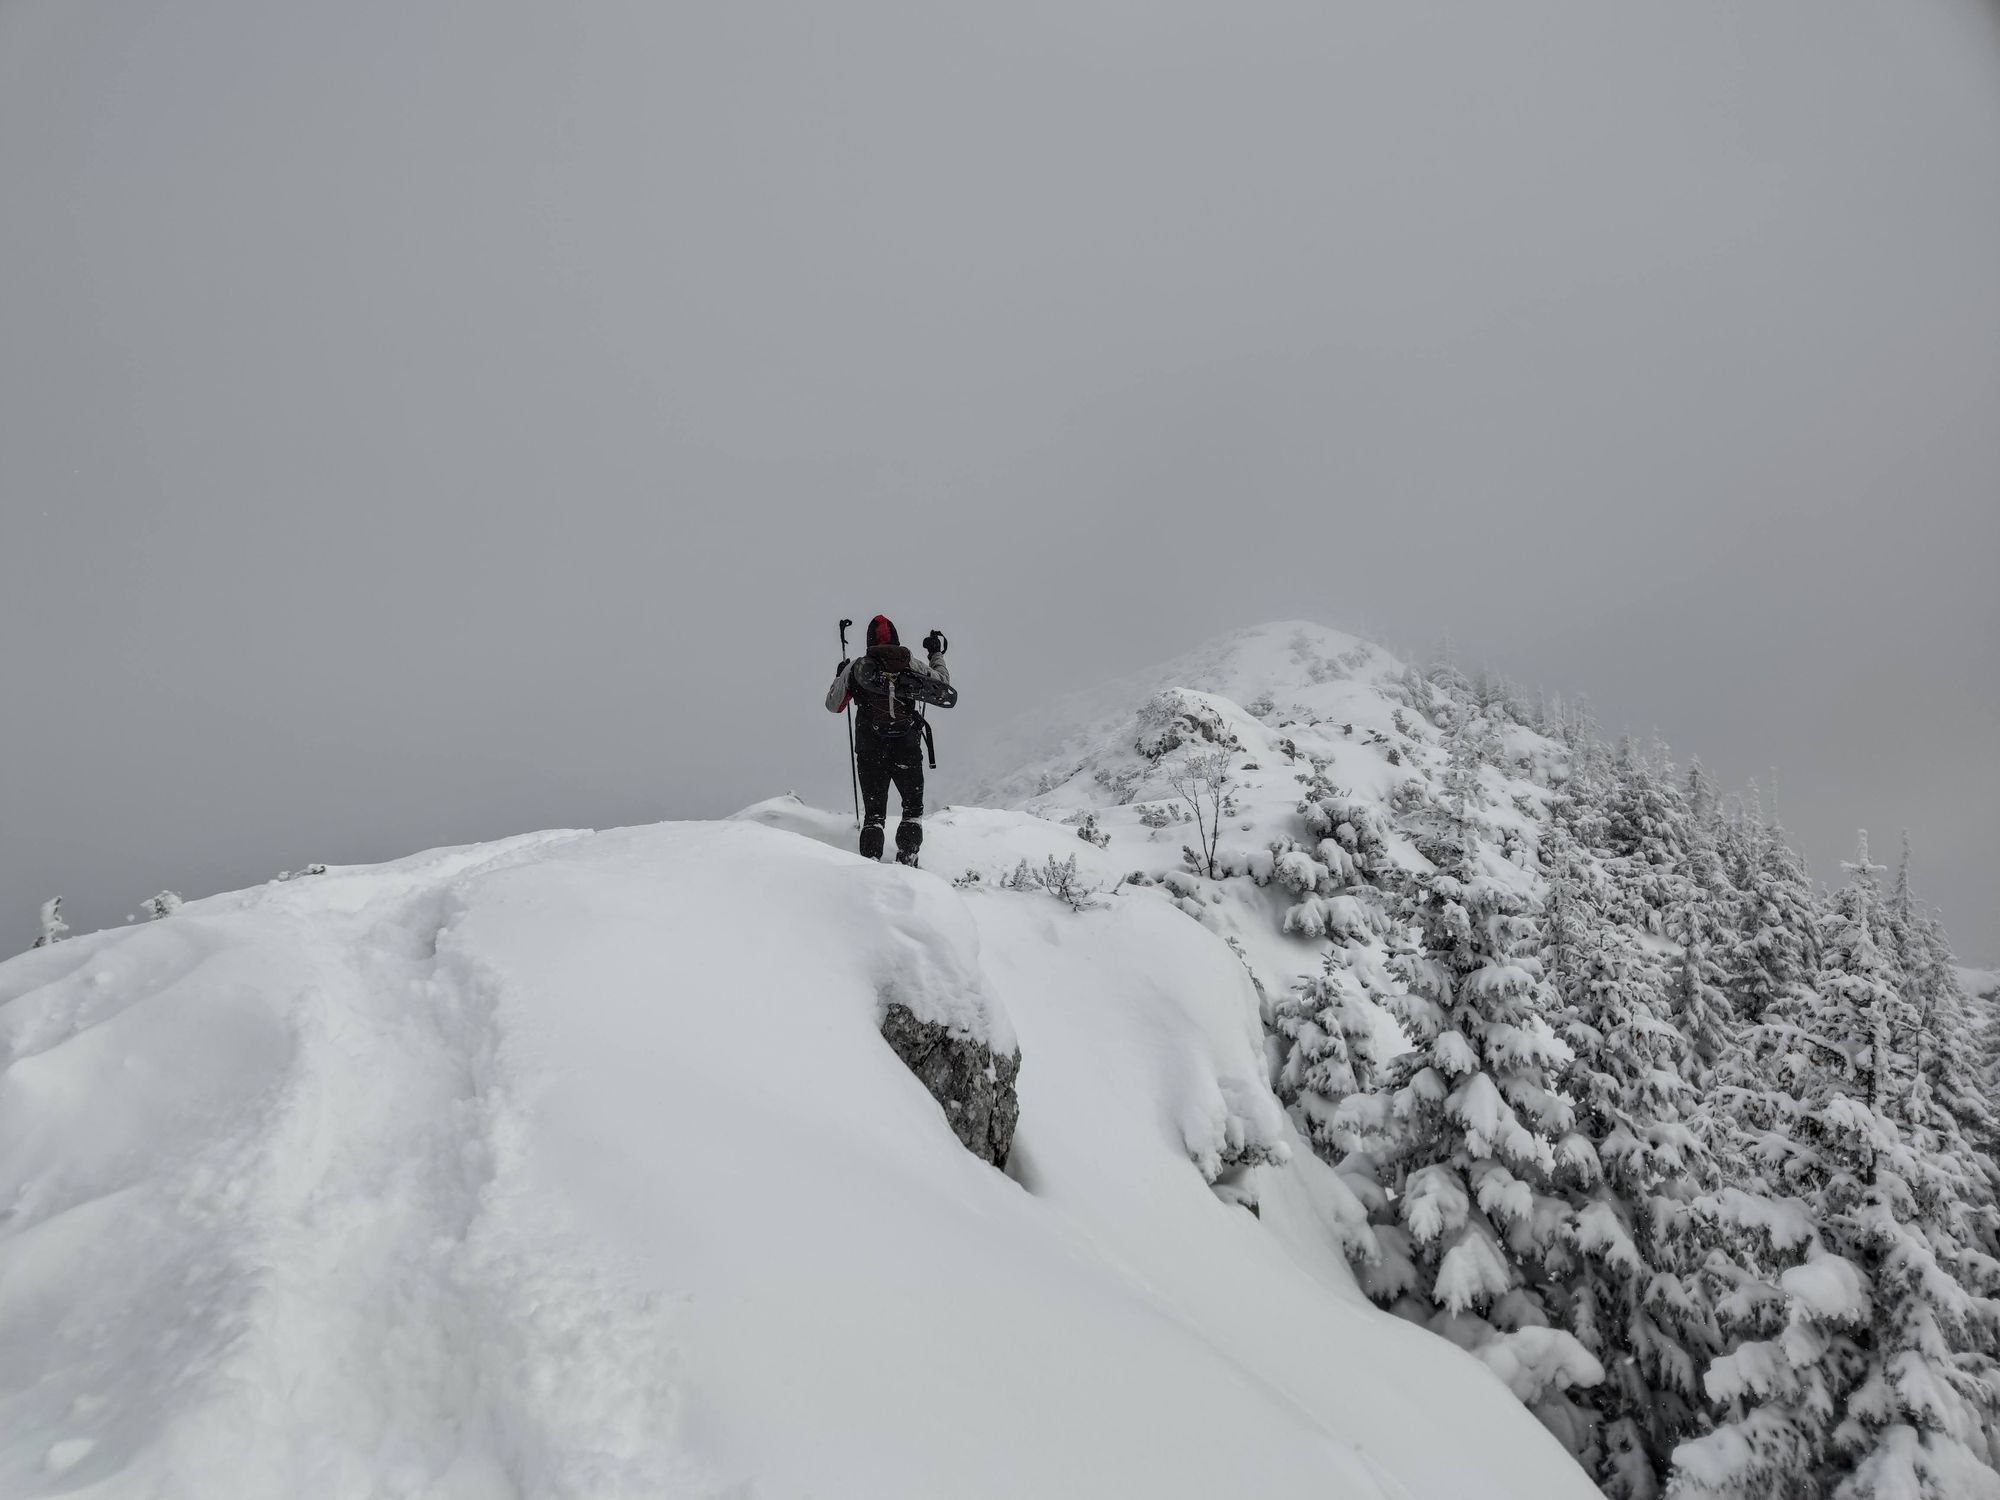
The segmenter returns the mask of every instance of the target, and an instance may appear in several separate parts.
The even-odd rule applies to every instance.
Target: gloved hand
[[[924,649],[932,655],[944,655],[947,649],[947,639],[941,631],[933,628],[921,643]]]
[[[850,659],[844,658],[837,664],[836,671],[836,676],[848,669],[850,665]]]

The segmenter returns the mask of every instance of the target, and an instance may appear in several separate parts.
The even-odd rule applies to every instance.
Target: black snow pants
[[[855,737],[855,755],[864,816],[858,850],[865,858],[880,859],[883,849],[889,787],[892,780],[899,794],[901,818],[894,838],[899,857],[913,861],[922,843],[924,767],[920,734],[883,735],[857,722]]]

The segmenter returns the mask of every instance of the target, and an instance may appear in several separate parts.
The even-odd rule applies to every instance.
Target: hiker
[[[920,663],[900,641],[894,623],[879,614],[867,626],[865,654],[858,659],[841,661],[825,699],[828,711],[841,714],[852,701],[858,710],[854,730],[854,754],[863,814],[858,851],[868,859],[882,858],[889,786],[893,780],[902,804],[895,840],[898,862],[915,867],[923,838],[924,743],[930,731],[919,709],[922,704],[950,707],[956,699],[943,658],[948,644],[944,635],[935,629],[921,642],[929,661]]]

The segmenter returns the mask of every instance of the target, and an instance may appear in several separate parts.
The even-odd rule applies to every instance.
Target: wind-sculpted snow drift
[[[1495,1376],[1442,1340],[1374,1310],[1355,1290],[1340,1249],[1345,1190],[1296,1138],[1267,1088],[1255,993],[1239,957],[1160,888],[1129,887],[1083,911],[1002,882],[1023,861],[1073,853],[1105,884],[1118,861],[1056,824],[1019,813],[958,810],[935,821],[924,873],[865,864],[844,850],[847,822],[781,799],[732,822],[542,835],[317,875],[188,904],[166,920],[67,941],[0,964],[0,1494],[195,1497],[982,1497],[1586,1497],[1594,1491]],[[973,1156],[878,1031],[889,1004],[1022,1059],[1019,1122],[1005,1174]]]

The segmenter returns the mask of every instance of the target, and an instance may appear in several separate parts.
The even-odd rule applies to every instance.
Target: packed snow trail
[[[1261,1222],[1210,1190],[1214,1161],[1247,1138],[1278,1157],[1289,1130],[1263,1086],[1254,997],[1235,954],[1154,891],[1124,892],[1098,912],[862,861],[835,847],[847,822],[781,803],[746,821],[537,836],[302,878],[190,904],[161,922],[74,939],[0,964],[0,1496],[321,1497],[912,1496],[1588,1496],[1591,1487],[1498,1381],[1444,1342],[1372,1311],[1354,1292],[1330,1229],[1337,1187],[1308,1151],[1258,1169]],[[888,1000],[1024,1054],[1021,1127],[1007,1176],[971,1157],[876,1030]],[[1003,867],[1077,839],[1024,814],[963,812],[933,823],[931,864]]]
[[[665,1306],[640,1285],[621,1286],[536,1191],[516,1089],[524,1079],[498,1026],[503,984],[459,931],[468,894],[513,863],[544,858],[577,837],[557,834],[306,881],[210,903],[190,919],[90,941],[73,973],[1,1011],[10,1059],[0,1097],[8,1239],[0,1265],[0,1329],[40,1343],[33,1385],[7,1370],[4,1431],[25,1437],[51,1425],[81,1429],[42,1456],[18,1441],[4,1448],[6,1493],[36,1493],[35,1469],[59,1490],[123,1471],[137,1493],[279,1495],[657,1494],[682,1476],[655,1435],[671,1403]]]

